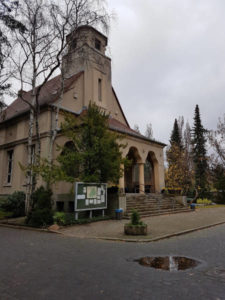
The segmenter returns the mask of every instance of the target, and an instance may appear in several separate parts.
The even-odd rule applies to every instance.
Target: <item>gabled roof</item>
[[[62,76],[58,75],[46,83],[41,90],[39,98],[39,102],[40,106],[47,105],[57,100],[60,94],[61,81],[61,77]],[[0,123],[2,123],[16,117],[29,111],[29,105],[23,101],[19,96],[16,100],[9,105],[0,119]],[[79,72],[81,73],[76,74],[65,80],[64,87],[64,92],[68,91],[68,90],[72,84],[73,83],[80,77],[83,72]],[[32,91],[23,91],[22,95],[27,102],[31,101]]]
[[[126,123],[128,127],[130,127],[125,115],[119,101],[115,91],[113,87],[112,86],[112,90],[118,105],[124,118]]]
[[[40,106],[50,105],[54,105],[54,102],[59,98],[60,94],[61,81],[61,77],[62,76],[58,75],[46,83],[41,90],[39,98],[39,102]],[[117,120],[113,118],[109,118],[109,129],[138,138],[150,142],[157,144],[163,147],[167,145],[152,139],[149,139],[130,128],[129,123],[128,123],[120,104],[115,92],[113,88],[112,89],[114,94],[117,102],[120,108],[124,118],[126,122],[126,125]],[[29,112],[29,105],[23,101],[19,96],[14,102],[5,109],[4,114],[0,118],[0,124],[8,121],[19,116]],[[83,73],[83,71],[76,74],[65,80],[64,85],[64,92],[68,91],[72,84],[77,81],[77,80]],[[32,97],[31,91],[26,92],[24,91],[22,95],[27,102],[31,101],[31,95]],[[83,108],[80,112],[76,112],[70,111],[78,116],[84,112],[88,108]],[[63,106],[59,109],[66,110]]]

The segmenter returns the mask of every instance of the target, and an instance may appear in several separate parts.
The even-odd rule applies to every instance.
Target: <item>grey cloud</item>
[[[110,6],[115,8],[117,15],[117,22],[111,26],[110,44],[113,63],[113,83],[131,126],[136,123],[140,125],[140,129],[145,133],[145,124],[152,122],[155,137],[167,143],[171,131],[174,118],[182,115],[192,123],[194,108],[199,103],[204,126],[208,128],[216,127],[217,120],[225,111],[224,99],[225,91],[225,26],[224,12],[225,6],[224,1],[203,0],[199,1],[189,0],[184,1],[176,0],[158,0],[124,1],[110,0]]]

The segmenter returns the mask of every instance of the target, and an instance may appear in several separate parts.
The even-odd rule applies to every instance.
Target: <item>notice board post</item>
[[[90,211],[90,218],[92,218],[92,211],[95,210],[102,210],[103,217],[104,215],[104,210],[107,209],[107,184],[103,183],[90,183],[76,182],[75,187],[75,203],[74,207],[75,211],[75,218],[77,221],[78,217],[78,213],[82,211]]]

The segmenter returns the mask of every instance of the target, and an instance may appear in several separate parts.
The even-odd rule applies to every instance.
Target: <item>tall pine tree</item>
[[[201,121],[199,109],[198,105],[196,105],[194,119],[194,126],[192,131],[193,137],[192,141],[193,145],[193,157],[195,176],[195,186],[199,191],[199,196],[204,196],[204,193],[207,189],[207,173],[208,167],[206,153],[206,140],[205,135],[206,131],[203,126]]]
[[[170,141],[171,147],[174,144],[176,144],[181,150],[182,146],[182,137],[180,136],[180,132],[178,124],[177,119],[175,119],[173,129],[171,135]]]

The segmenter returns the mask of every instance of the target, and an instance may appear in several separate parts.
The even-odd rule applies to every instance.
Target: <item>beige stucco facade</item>
[[[78,51],[71,45],[64,59],[63,65],[65,72],[67,78],[79,73],[79,75],[66,90],[61,102],[57,99],[51,103],[45,102],[41,109],[40,120],[41,149],[42,157],[48,157],[49,153],[51,136],[54,123],[57,105],[60,107],[59,125],[63,120],[63,116],[62,112],[66,110],[78,114],[92,101],[109,113],[113,125],[109,129],[125,133],[124,140],[126,147],[123,151],[123,155],[132,158],[133,163],[129,170],[124,170],[124,174],[119,183],[121,190],[126,192],[134,190],[141,193],[145,191],[145,186],[148,185],[152,192],[160,192],[164,185],[164,169],[163,152],[164,144],[146,138],[138,134],[131,130],[114,91],[111,82],[111,60],[105,55],[105,51],[107,44],[107,38],[94,29],[87,26],[80,28],[79,34],[85,37],[82,46],[82,52]],[[19,164],[26,165],[27,159],[27,144],[29,115],[28,112],[18,112],[13,116],[0,122],[0,195],[10,194],[17,190],[26,190],[26,178]],[[53,187],[54,196],[56,201],[62,198],[66,194],[70,193],[74,186],[67,183],[59,183]],[[64,136],[58,135],[55,141],[53,149],[53,157],[54,159],[59,155],[56,145],[64,145],[67,141]],[[148,177],[148,171],[152,173]],[[43,183],[39,180],[39,184]]]

